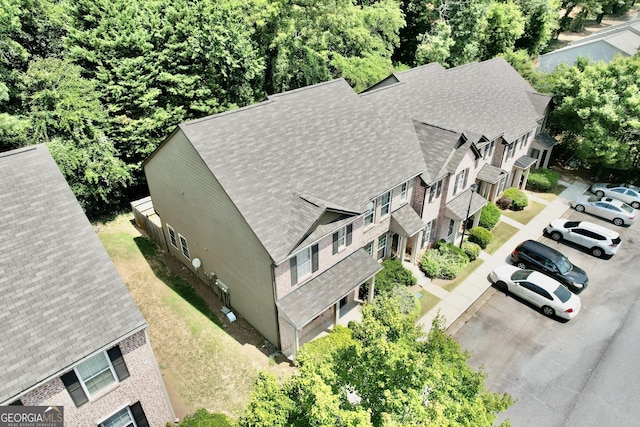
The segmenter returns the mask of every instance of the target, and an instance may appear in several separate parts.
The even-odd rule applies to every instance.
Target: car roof
[[[613,239],[619,237],[619,233],[615,231],[594,223],[587,221],[580,221],[578,227],[586,229],[595,232],[599,233]]]
[[[525,281],[533,283],[537,285],[551,293],[553,293],[558,287],[562,285],[561,283],[551,277],[537,271],[533,270],[527,270],[532,272],[526,278],[519,281]]]
[[[527,240],[518,245],[518,248],[524,248],[533,250],[537,252],[550,258],[558,258],[563,257],[562,253],[544,244],[534,240]]]

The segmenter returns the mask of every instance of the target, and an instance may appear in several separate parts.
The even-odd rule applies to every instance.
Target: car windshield
[[[579,226],[580,225],[580,221],[568,221],[564,224],[564,228],[574,228]]]
[[[533,271],[529,270],[519,269],[512,274],[511,279],[515,281],[517,281],[526,280],[532,272]]]
[[[566,302],[571,298],[571,294],[569,290],[562,285],[560,285],[554,292],[554,293],[562,302]]]
[[[562,257],[558,260],[557,265],[558,269],[561,274],[565,274],[572,270],[572,265],[569,260],[565,257]]]
[[[601,198],[596,196],[591,196],[586,199],[590,202],[595,202],[600,201]]]

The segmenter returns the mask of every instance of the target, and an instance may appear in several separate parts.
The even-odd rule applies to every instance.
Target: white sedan
[[[582,195],[570,201],[571,206],[578,212],[585,212],[610,220],[616,225],[629,225],[635,222],[637,215],[636,211],[629,205],[619,200],[606,197],[588,196]]]
[[[566,319],[571,319],[577,315],[581,307],[580,297],[572,293],[563,285],[554,279],[534,270],[520,269],[515,266],[506,264],[496,268],[490,273],[489,278],[496,287],[502,291],[511,293],[525,300],[542,309],[543,313],[548,316],[557,316]]]
[[[599,183],[594,183],[589,190],[599,197],[604,197],[604,196],[618,199],[630,205],[635,209],[640,209],[640,188],[626,183],[621,184]]]

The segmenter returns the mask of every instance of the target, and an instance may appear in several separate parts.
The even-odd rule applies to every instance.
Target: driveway
[[[614,226],[606,221],[570,209],[563,216],[575,220],[589,220],[620,232],[623,242],[618,254],[608,260],[595,258],[578,247],[556,242],[542,235],[542,228],[538,240],[560,250],[573,262],[586,270],[590,279],[590,287],[581,294],[582,310],[577,317],[568,322],[547,318],[536,309],[491,288],[471,309],[475,314],[461,318],[458,325],[453,324],[454,337],[471,355],[469,362],[473,368],[483,367],[487,374],[486,386],[492,391],[509,393],[518,402],[499,418],[510,419],[514,426],[639,426],[640,406],[636,403],[640,395],[640,313],[637,306],[640,295],[640,245],[639,224],[627,228]]]

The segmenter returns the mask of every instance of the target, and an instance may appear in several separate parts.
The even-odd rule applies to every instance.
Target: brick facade
[[[113,384],[95,395],[90,397],[88,402],[77,408],[59,376],[27,393],[20,398],[24,405],[33,406],[64,406],[65,426],[74,427],[85,427],[96,426],[123,408],[140,401],[150,426],[155,427],[165,427],[167,422],[172,422],[175,417],[160,375],[151,347],[147,340],[146,331],[141,331],[118,343],[130,375],[127,379]]]

